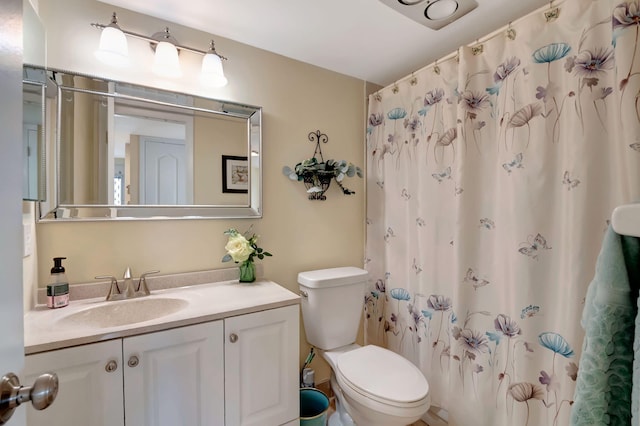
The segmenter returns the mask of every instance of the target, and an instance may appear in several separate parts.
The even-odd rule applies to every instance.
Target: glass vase
[[[239,281],[249,283],[254,282],[256,278],[256,273],[254,261],[246,261],[241,263],[239,267]]]

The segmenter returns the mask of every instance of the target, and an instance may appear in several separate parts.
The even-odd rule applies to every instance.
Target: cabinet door
[[[121,339],[109,341],[25,356],[25,370],[20,376],[22,383],[32,383],[40,373],[53,371],[59,376],[59,391],[56,399],[50,407],[42,411],[37,411],[29,404],[24,404],[27,411],[27,426],[67,426],[72,425],[95,426],[111,426],[124,425],[124,416],[122,392],[123,381],[121,360],[122,356]]]
[[[224,426],[224,372],[223,329],[222,321],[216,321],[123,339],[124,381],[125,411],[126,425],[133,426]]]
[[[299,354],[299,307],[296,305],[225,319],[225,391],[226,399],[225,416],[225,426],[251,426],[280,425],[298,418],[299,406],[298,376]]]

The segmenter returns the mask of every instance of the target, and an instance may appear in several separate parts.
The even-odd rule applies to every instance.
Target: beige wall
[[[284,165],[292,166],[313,154],[314,146],[306,139],[309,132],[319,129],[329,135],[329,143],[322,147],[325,158],[346,159],[364,168],[365,82],[215,36],[217,50],[230,59],[224,65],[229,84],[223,89],[202,89],[194,77],[200,57],[186,53],[182,54],[184,78],[168,83],[149,73],[152,51],[140,40],[128,39],[133,64],[129,70],[115,70],[101,64],[92,56],[101,33],[89,25],[92,21],[106,23],[114,8],[99,2],[84,0],[39,0],[40,14],[46,28],[48,40],[48,66],[244,103],[263,106],[263,159],[264,217],[260,220],[189,220],[65,223],[37,224],[39,286],[46,285],[52,256],[65,256],[68,277],[72,283],[91,281],[95,275],[112,274],[120,276],[128,265],[135,273],[155,269],[168,273],[227,267],[221,261],[226,240],[223,231],[232,226],[245,231],[252,223],[260,238],[260,245],[275,255],[263,262],[266,277],[297,293],[296,274],[301,271],[347,265],[362,266],[363,260],[365,209],[363,179],[353,178],[346,185],[357,194],[345,197],[336,186],[327,191],[327,201],[308,201],[303,184],[288,180],[280,171]],[[162,29],[166,23],[124,10],[116,9],[122,28],[149,35]],[[173,35],[184,45],[205,49],[212,35],[169,23]],[[312,365],[318,369],[318,381],[328,378],[329,371],[317,356]],[[301,359],[307,355],[308,347],[301,335]]]

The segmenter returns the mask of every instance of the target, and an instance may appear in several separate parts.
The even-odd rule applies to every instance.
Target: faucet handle
[[[96,276],[93,278],[98,279],[110,279],[110,284],[108,292],[106,299],[107,301],[119,299],[121,295],[121,291],[119,288],[117,280],[114,276],[110,275],[105,275],[101,276]],[[116,290],[114,294],[113,289],[115,285]]]
[[[146,276],[151,274],[155,274],[161,272],[158,270],[154,270],[152,271],[147,271],[140,275],[138,286],[137,293],[141,293],[144,295],[149,295],[150,293],[146,281]]]

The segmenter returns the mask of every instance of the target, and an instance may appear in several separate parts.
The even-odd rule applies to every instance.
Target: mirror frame
[[[46,201],[39,203],[38,222],[80,221],[129,220],[196,219],[217,219],[262,218],[262,108],[250,105],[128,83],[57,69],[47,68],[47,85],[54,85],[57,93],[55,135],[55,166],[50,169],[55,175],[56,189],[55,194],[50,191]],[[60,132],[62,89],[78,91],[126,100],[146,102],[159,107],[165,106],[169,107],[246,119],[247,125],[247,154],[251,167],[249,167],[249,189],[247,195],[248,204],[232,205],[112,205],[60,204],[59,187],[61,130]],[[77,88],[61,82],[70,79],[77,76],[103,82],[109,88],[108,92]],[[218,104],[218,109],[210,109],[191,106],[197,98]],[[172,98],[177,100],[173,102],[165,100]],[[122,92],[135,93],[135,95],[126,94]],[[141,96],[144,91],[147,95]]]

